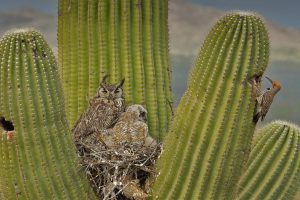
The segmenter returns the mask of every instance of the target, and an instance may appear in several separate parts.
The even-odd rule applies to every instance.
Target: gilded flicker
[[[279,81],[277,80],[273,80],[267,77],[266,77],[271,83],[272,84],[272,88],[267,88],[265,91],[261,92],[259,87],[254,82],[253,87],[255,88],[256,92],[256,109],[255,114],[253,118],[253,122],[256,124],[259,121],[260,117],[262,122],[268,112],[271,105],[273,101],[274,96],[276,95],[281,88],[281,85]]]

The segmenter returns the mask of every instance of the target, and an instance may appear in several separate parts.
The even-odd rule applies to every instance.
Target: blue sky
[[[186,0],[188,1],[204,5],[215,7],[224,10],[233,10],[238,9],[255,11],[272,21],[278,24],[295,27],[300,29],[300,0],[247,0],[249,1],[241,0]],[[32,7],[49,13],[56,14],[57,0],[0,0],[1,5],[0,10],[16,9],[22,7]]]
[[[28,7],[33,8],[47,12],[52,14],[56,14],[57,4],[57,0],[0,0],[1,5],[0,10],[4,10],[15,9],[24,7]]]

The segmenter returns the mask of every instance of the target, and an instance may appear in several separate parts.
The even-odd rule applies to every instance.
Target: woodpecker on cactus
[[[276,95],[281,88],[281,84],[278,80],[274,80],[274,81],[268,77],[265,78],[268,80],[272,83],[272,88],[268,88],[264,91],[262,91],[261,92],[260,87],[257,86],[257,83],[254,79],[252,85],[254,89],[256,98],[256,108],[255,113],[253,119],[253,123],[255,123],[255,124],[259,121],[260,117],[262,122],[268,112],[271,105],[273,101],[274,96]]]

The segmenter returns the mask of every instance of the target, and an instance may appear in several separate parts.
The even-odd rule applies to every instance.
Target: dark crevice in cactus
[[[6,131],[12,131],[14,130],[14,126],[12,121],[6,120],[5,117],[1,116],[0,117],[0,127],[1,127]]]

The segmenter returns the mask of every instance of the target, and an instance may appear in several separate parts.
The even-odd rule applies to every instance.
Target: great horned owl
[[[80,116],[75,125],[73,131],[75,145],[86,140],[92,135],[101,131],[112,127],[116,122],[122,112],[124,112],[125,106],[125,101],[122,87],[124,83],[125,79],[122,80],[118,83],[113,85],[106,82],[108,76],[106,75],[101,82],[96,94],[94,98],[90,100],[90,104],[86,111]]]
[[[145,108],[141,105],[135,104],[136,105],[131,105],[126,108],[126,111],[121,114],[117,122],[112,129],[107,130],[98,136],[106,145],[111,146],[119,145],[127,143],[137,145],[144,144],[146,139],[148,135],[147,116],[147,112]]]

